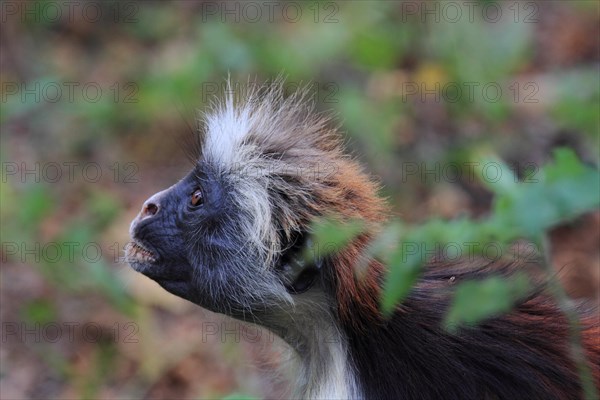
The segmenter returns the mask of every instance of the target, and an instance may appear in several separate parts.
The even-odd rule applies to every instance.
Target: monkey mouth
[[[127,244],[125,248],[125,261],[126,261],[134,266],[138,264],[153,264],[157,262],[157,256],[138,241],[132,241]]]

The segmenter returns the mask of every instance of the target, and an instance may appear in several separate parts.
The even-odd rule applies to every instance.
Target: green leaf
[[[499,236],[497,228],[488,223],[477,223],[466,218],[462,218],[453,221],[431,220],[420,226],[409,229],[399,224],[392,225],[392,229],[385,229],[382,235],[390,235],[392,238],[376,239],[373,246],[376,250],[378,245],[382,247],[388,241],[397,240],[398,246],[388,256],[382,255],[378,256],[388,265],[388,273],[382,290],[381,301],[382,311],[388,316],[393,312],[395,305],[403,300],[409,294],[412,287],[418,278],[423,265],[436,254],[451,259],[462,257],[470,259],[475,256],[480,255],[490,241],[496,243]],[[396,238],[403,234],[402,240]]]
[[[408,294],[419,276],[424,261],[422,251],[417,247],[412,247],[410,253],[405,243],[395,250],[390,259],[388,275],[383,286],[381,302],[382,312],[388,316],[392,314],[397,303],[401,302]],[[426,246],[431,246],[431,243],[427,243]],[[415,246],[416,243],[409,243]]]
[[[529,290],[529,281],[525,275],[520,274],[508,279],[497,276],[491,277],[480,281],[472,280],[464,282],[458,285],[455,292],[453,301],[444,321],[444,327],[449,331],[455,333],[460,326],[472,326],[487,318],[509,311],[517,300],[525,296]]]
[[[477,171],[482,182],[487,188],[497,194],[501,194],[516,190],[517,180],[513,172],[504,162],[497,158],[493,157],[489,157],[478,163]]]
[[[585,167],[577,157],[577,156],[573,150],[569,148],[558,148],[553,151],[554,157],[554,162],[547,164],[544,168],[545,177],[550,182],[555,181],[559,181],[564,178],[570,177],[575,179],[585,173]]]
[[[310,230],[311,234],[312,246],[307,247],[303,258],[312,260],[314,257],[321,258],[338,252],[348,245],[350,241],[362,232],[364,228],[364,223],[359,220],[354,220],[342,221],[331,217],[320,219],[314,222]]]
[[[490,220],[504,235],[505,240],[514,240],[520,237],[534,238],[553,226],[576,217],[581,214],[594,209],[600,205],[600,174],[597,169],[585,165],[580,162],[572,150],[568,149],[556,149],[555,154],[555,159],[540,170],[537,182],[523,182],[516,184],[493,183],[488,185],[497,195]]]
[[[418,277],[422,265],[432,256],[441,250],[441,255],[452,258],[457,254],[471,258],[480,254],[489,242],[505,251],[511,243],[520,238],[536,239],[541,234],[555,225],[597,208],[600,204],[600,175],[598,170],[581,163],[571,149],[557,149],[554,161],[540,170],[537,182],[517,182],[511,170],[499,160],[489,158],[478,165],[493,164],[501,174],[494,174],[494,179],[483,180],[496,195],[493,212],[489,218],[479,221],[473,221],[466,218],[449,221],[433,219],[417,227],[409,227],[398,225],[394,229],[402,231],[402,245],[394,250],[388,258],[381,254],[382,248],[390,245],[382,238],[376,239],[369,254],[374,254],[388,264],[389,270],[382,292],[381,303],[383,313],[390,315],[396,304],[406,297]],[[485,317],[486,310],[493,312],[509,308],[513,298],[509,297],[505,303],[481,302],[470,317],[465,317],[467,322]],[[513,286],[492,280],[481,288],[483,299],[511,293]],[[463,319],[461,308],[453,318],[459,320]],[[459,296],[467,296],[460,291]],[[474,282],[473,287],[481,284]]]

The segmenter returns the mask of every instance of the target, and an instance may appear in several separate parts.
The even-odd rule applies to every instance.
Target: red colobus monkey
[[[378,303],[385,265],[373,258],[360,280],[353,269],[378,228],[387,218],[386,205],[377,195],[377,185],[344,153],[339,135],[326,118],[316,113],[300,92],[284,99],[280,83],[260,94],[253,90],[243,100],[230,95],[206,114],[195,166],[181,181],[149,198],[129,229],[133,241],[126,247],[126,259],[134,269],[152,279],[168,291],[212,311],[263,326],[280,335],[296,352],[300,365],[294,398],[349,399],[506,399],[573,400],[583,396],[576,367],[569,354],[568,323],[553,300],[542,289],[519,302],[510,314],[490,318],[477,327],[461,329],[458,334],[447,333],[439,324],[448,307],[451,283],[495,274],[508,275],[520,267],[516,262],[447,263],[431,262],[412,291],[390,319],[382,316]],[[332,214],[364,221],[371,227],[336,254],[306,262],[301,258],[307,245],[310,223],[319,216]],[[583,343],[597,387],[600,382],[600,338],[597,316],[581,311]],[[320,167],[335,166],[335,173]],[[302,172],[314,165],[309,174]]]

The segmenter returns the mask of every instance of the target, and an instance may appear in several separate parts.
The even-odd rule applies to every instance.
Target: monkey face
[[[281,87],[276,85],[262,97],[255,92],[237,101],[231,93],[204,116],[192,171],[175,185],[149,198],[131,225],[131,243],[126,250],[126,260],[138,271],[152,279],[170,292],[210,310],[246,320],[264,316],[280,323],[283,315],[318,302],[313,301],[320,295],[333,296],[331,283],[340,275],[347,284],[355,284],[352,269],[335,269],[329,260],[319,260],[317,251],[313,259],[299,258],[305,255],[311,223],[315,218],[328,214],[337,214],[344,218],[379,219],[382,206],[375,195],[376,188],[353,161],[343,154],[340,137],[328,124],[328,118],[314,112],[311,104],[304,101],[302,92],[284,100]]]
[[[249,237],[256,230],[257,216],[247,216],[248,211],[240,204],[239,179],[205,163],[199,164],[177,184],[152,196],[144,203],[140,212],[131,224],[130,233],[132,240],[126,248],[126,261],[137,271],[154,280],[167,291],[213,311],[238,316],[253,314],[275,302],[280,305],[289,301],[289,294],[277,273],[267,261],[266,252]]]

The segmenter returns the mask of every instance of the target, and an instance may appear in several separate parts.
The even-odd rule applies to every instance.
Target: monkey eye
[[[198,206],[202,204],[203,202],[203,195],[201,190],[199,189],[195,189],[191,196],[191,205],[194,206]]]

